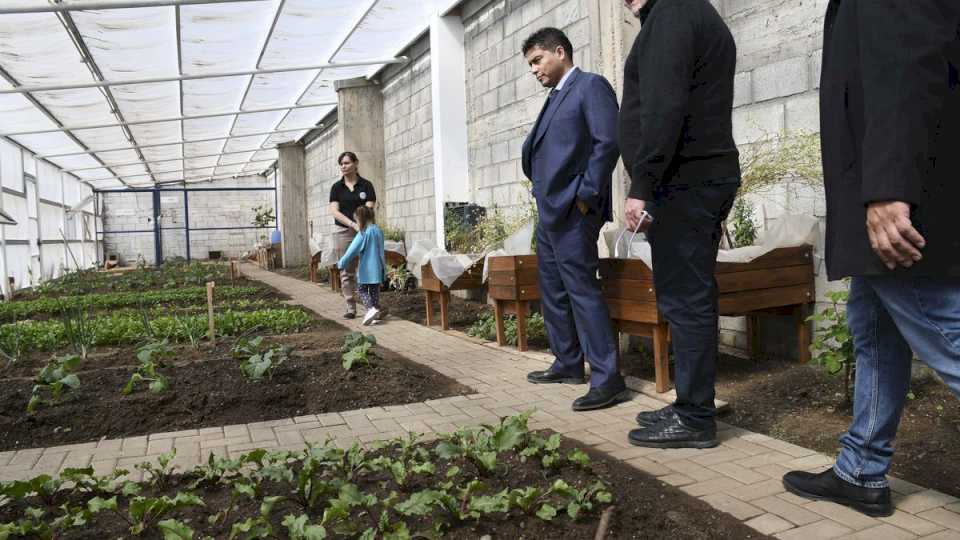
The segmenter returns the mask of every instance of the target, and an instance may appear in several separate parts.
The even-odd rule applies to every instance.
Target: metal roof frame
[[[76,11],[119,9],[191,5],[234,3],[262,1],[266,0],[156,0],[126,1],[120,0],[106,1],[102,0],[82,3],[66,4],[55,4],[26,7],[0,7],[0,14],[57,13]]]
[[[257,69],[232,72],[186,75],[182,75],[174,77],[161,77],[112,81],[101,81],[85,83],[50,85],[20,86],[8,89],[0,89],[0,94],[24,94],[28,93],[111,87],[116,86],[125,86],[194,80],[198,80],[270,74],[329,69],[334,68],[354,67],[375,65],[400,64],[408,62],[409,58],[402,56],[397,57],[365,59],[340,63],[329,62],[315,65]]]
[[[34,157],[45,159],[79,155],[133,150],[137,148],[150,148],[195,143],[209,142],[230,139],[248,137],[263,136],[281,133],[304,131],[308,131],[318,126],[307,126],[303,127],[268,131],[264,132],[234,134],[221,137],[217,137],[184,141],[174,141],[162,143],[154,143],[133,147],[129,147],[102,149],[96,149],[78,152],[38,155]],[[264,148],[259,148],[250,151],[262,150]]]

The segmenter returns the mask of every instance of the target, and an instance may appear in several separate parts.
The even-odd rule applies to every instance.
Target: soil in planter
[[[390,291],[381,293],[381,304],[389,309],[390,315],[412,322],[426,325],[424,291],[416,290],[410,291]],[[479,319],[484,315],[493,313],[493,307],[483,303],[462,299],[452,295],[448,310],[451,329],[465,332]],[[545,337],[541,339],[528,339],[528,346],[530,350],[548,352],[550,347]],[[434,302],[435,325],[439,325],[439,305]]]
[[[381,293],[381,305],[389,309],[389,315],[420,324],[426,324],[425,293],[421,290],[410,290],[408,291],[386,291]],[[448,306],[448,317],[451,329],[464,331],[485,313],[492,312],[492,307],[479,302],[470,301],[451,295],[451,300]],[[439,302],[434,301],[433,305],[435,325],[439,328]]]
[[[759,362],[722,354],[718,367],[717,396],[729,403],[729,411],[721,420],[742,428],[761,433],[830,455],[839,453],[839,438],[847,429],[852,419],[852,409],[843,396],[842,375],[831,376],[818,366],[767,358]],[[915,399],[908,399],[894,445],[895,451],[891,474],[907,481],[960,497],[960,477],[957,466],[960,461],[960,402],[943,383],[933,378],[924,378],[915,382],[911,388]],[[632,353],[625,357],[622,367],[630,374],[650,380],[653,376],[652,358],[646,353]]]
[[[188,429],[245,423],[379,406],[396,405],[471,393],[471,389],[426,367],[379,347],[374,348],[370,367],[362,363],[349,372],[342,369],[340,348],[345,331],[337,325],[330,325],[321,330],[268,339],[294,348],[291,357],[275,371],[272,379],[254,383],[243,378],[226,342],[211,350],[180,346],[174,365],[160,371],[170,379],[170,390],[160,394],[152,394],[143,387],[127,397],[120,392],[134,370],[135,360],[132,348],[116,349],[113,354],[97,360],[97,366],[80,372],[81,387],[66,393],[59,404],[41,407],[32,416],[25,413],[33,384],[29,378],[0,379],[0,450],[51,446]]]
[[[399,502],[424,489],[438,489],[452,467],[460,468],[453,482],[461,486],[474,478],[480,478],[487,486],[485,493],[493,494],[505,489],[548,488],[559,478],[575,489],[586,489],[600,479],[611,494],[613,509],[605,539],[768,539],[730,516],[689,495],[625,464],[588,449],[592,462],[584,468],[567,463],[556,469],[543,469],[539,459],[520,460],[516,450],[499,454],[497,473],[480,476],[474,464],[461,458],[449,460],[432,458],[437,470],[430,476],[415,476],[408,486],[400,488],[386,472],[370,472],[353,480],[361,493],[373,495],[378,501],[397,491]],[[555,539],[588,540],[595,538],[602,512],[608,505],[599,503],[592,511],[584,510],[576,521],[569,518],[562,500],[556,500],[558,515],[548,522],[512,508],[509,513],[489,513],[476,520],[468,520],[447,530],[442,538],[470,540],[485,537],[494,539],[525,540]],[[211,525],[206,517],[234,505],[230,486],[202,484],[192,492],[203,500],[205,507],[187,507],[164,517],[180,520],[192,528],[197,536],[228,537],[232,524],[260,516],[260,502],[265,497],[281,495],[283,499],[274,505],[269,520],[277,538],[287,538],[287,530],[280,523],[286,515],[302,515],[305,509],[291,496],[291,484],[266,481],[260,484],[255,500],[240,497],[238,506],[220,523]],[[127,537],[129,525],[118,515],[108,511],[100,513],[83,529],[69,531],[62,538],[74,540]],[[144,496],[173,495],[179,491],[187,491],[195,477],[188,474],[171,478],[166,489],[146,487]],[[439,509],[427,517],[404,517],[391,509],[389,516],[390,523],[406,522],[411,533],[428,528],[433,519],[443,519]],[[351,519],[361,528],[376,524],[382,505],[378,502],[372,512],[350,510]],[[27,504],[19,502],[0,507],[0,522],[17,520]],[[327,504],[324,497],[309,514],[312,522],[318,522]],[[74,495],[55,501],[59,506],[66,499],[74,505],[84,504],[90,496]],[[150,528],[141,537],[147,539],[162,538],[156,528]],[[395,458],[400,455],[395,448],[373,454]],[[568,441],[562,441],[561,454],[566,455],[575,447]],[[351,538],[336,534],[328,527],[329,538]],[[120,511],[126,511],[125,497],[120,496]],[[425,447],[433,453],[436,445],[430,444]],[[37,501],[28,501],[34,506],[43,506]]]

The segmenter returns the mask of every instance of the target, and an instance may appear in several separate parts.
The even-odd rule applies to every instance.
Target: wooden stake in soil
[[[602,540],[606,537],[612,515],[615,509],[615,506],[607,507],[602,514],[600,522],[594,538],[594,540]]]
[[[215,336],[214,309],[213,304],[213,295],[215,286],[215,282],[207,282],[207,288],[208,326],[208,338],[213,343]]]

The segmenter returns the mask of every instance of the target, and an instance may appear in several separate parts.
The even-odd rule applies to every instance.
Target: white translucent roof
[[[458,3],[449,0],[117,0],[0,0],[0,132],[96,188],[152,185],[156,182],[193,181],[263,172],[277,159],[276,143],[300,139],[335,107],[334,80],[373,75],[427,29],[432,16]],[[326,65],[350,65],[242,75],[236,73]],[[123,84],[144,79],[179,79],[142,84]],[[101,87],[51,88],[105,82]],[[25,13],[25,9],[47,10]]]

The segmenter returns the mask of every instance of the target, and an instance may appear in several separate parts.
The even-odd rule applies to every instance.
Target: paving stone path
[[[475,394],[415,403],[228,426],[188,430],[57,447],[0,452],[0,480],[22,479],[71,467],[93,466],[100,475],[119,467],[127,468],[177,448],[176,465],[192,468],[212,454],[236,456],[255,448],[299,449],[307,442],[322,442],[330,438],[343,445],[396,437],[411,431],[429,435],[487,422],[535,408],[530,425],[536,429],[548,428],[619,459],[738,518],[757,531],[786,540],[812,540],[838,538],[873,540],[920,538],[932,540],[960,539],[960,499],[893,478],[897,512],[889,518],[873,519],[833,503],[807,501],[785,492],[780,479],[787,470],[823,471],[833,463],[831,457],[763,435],[720,423],[721,446],[707,450],[662,450],[631,447],[625,438],[637,412],[663,407],[663,400],[637,393],[631,401],[603,411],[574,413],[569,404],[586,390],[584,386],[527,384],[526,373],[549,365],[550,357],[537,353],[522,353],[473,340],[458,332],[444,332],[402,320],[388,319],[384,324],[363,328],[377,337],[378,343],[475,389]],[[242,272],[274,287],[321,316],[361,329],[358,321],[342,321],[342,299],[324,287],[272,273],[245,263]]]

